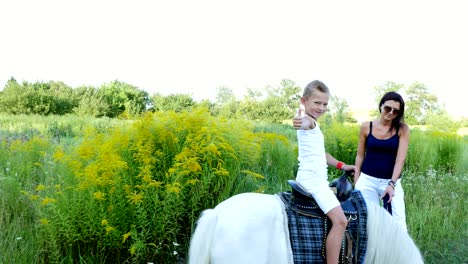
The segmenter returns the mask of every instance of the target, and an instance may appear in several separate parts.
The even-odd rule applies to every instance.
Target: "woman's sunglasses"
[[[384,104],[383,109],[385,112],[386,113],[391,113],[397,115],[401,112],[399,111],[401,110],[387,106],[385,106]]]

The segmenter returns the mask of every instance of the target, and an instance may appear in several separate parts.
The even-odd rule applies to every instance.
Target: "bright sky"
[[[263,88],[267,86],[279,86],[281,79],[290,79],[303,88],[310,80],[319,79],[325,82],[334,94],[347,100],[352,108],[375,108],[372,88],[391,80],[408,86],[416,81],[424,83],[432,93],[436,94],[450,114],[468,117],[467,97],[468,41],[467,35],[468,9],[463,0],[432,1],[428,0],[364,1],[238,0],[234,1],[214,0],[176,0],[166,1],[136,0],[130,1],[110,0],[1,0],[0,5],[0,89],[11,76],[20,81],[62,81],[73,87],[84,85],[98,86],[116,79],[131,84],[152,94],[158,92],[165,95],[179,93],[191,94],[195,99],[207,98],[214,100],[218,86],[225,86],[233,90],[240,100],[246,88]]]

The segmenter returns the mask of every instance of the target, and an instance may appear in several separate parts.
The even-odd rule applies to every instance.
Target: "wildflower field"
[[[184,262],[191,234],[201,211],[212,207],[231,196],[243,192],[274,193],[290,189],[286,181],[295,177],[294,171],[297,165],[297,148],[295,132],[289,125],[258,124],[246,121],[217,118],[202,109],[184,113],[164,112],[150,113],[136,120],[98,119],[84,119],[73,116],[0,116],[0,263],[169,263]],[[414,130],[411,135],[409,152],[403,180],[405,190],[409,231],[424,255],[426,263],[468,263],[466,204],[468,168],[467,138],[454,134]],[[357,145],[358,125],[331,124],[323,127],[327,151],[346,163],[353,163]],[[338,172],[330,167],[330,178],[337,176]]]

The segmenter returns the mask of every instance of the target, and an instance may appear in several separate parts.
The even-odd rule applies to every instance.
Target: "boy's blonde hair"
[[[304,88],[303,95],[303,97],[306,98],[310,97],[314,89],[316,89],[320,91],[321,92],[326,93],[329,95],[330,95],[330,91],[328,87],[321,81],[317,80],[315,80],[311,82]]]

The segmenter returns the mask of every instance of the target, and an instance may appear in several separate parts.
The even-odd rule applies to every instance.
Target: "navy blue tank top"
[[[375,138],[372,134],[372,122],[370,122],[370,131],[368,136],[366,140],[366,151],[364,159],[361,170],[364,173],[370,176],[383,179],[391,179],[396,159],[399,143],[399,136],[397,131],[395,135],[388,139],[383,140]]]

